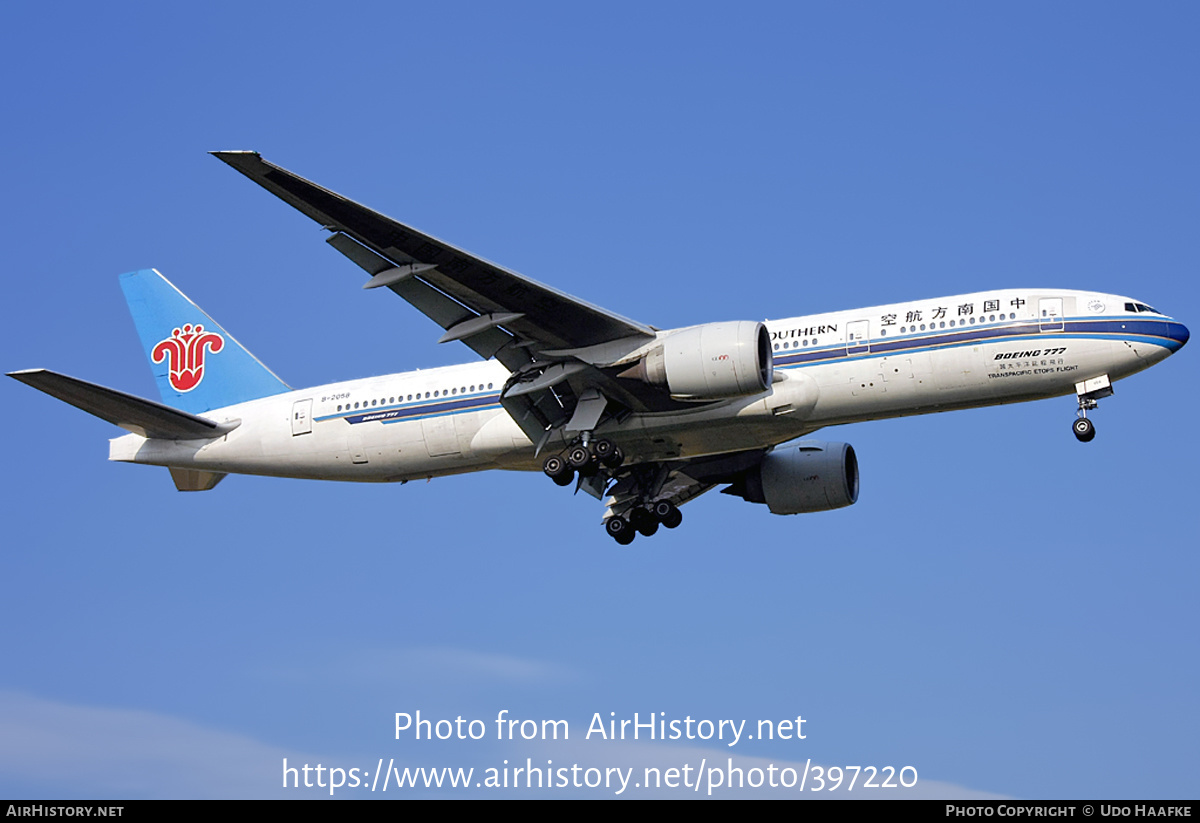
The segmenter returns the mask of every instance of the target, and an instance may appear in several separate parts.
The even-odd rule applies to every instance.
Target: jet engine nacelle
[[[856,502],[859,489],[859,473],[855,452],[849,444],[812,441],[801,441],[777,448],[766,455],[758,467],[750,472],[738,492],[749,502],[766,503],[773,514],[795,514],[830,510],[849,506]]]
[[[773,381],[773,360],[769,335],[764,324],[750,321],[733,321],[692,327],[669,334],[635,366],[623,373],[622,377],[634,377],[655,385],[666,386],[674,397],[686,399],[706,400],[757,394],[767,391]]]

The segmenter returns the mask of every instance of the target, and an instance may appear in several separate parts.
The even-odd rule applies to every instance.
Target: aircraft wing
[[[472,339],[500,326],[520,341],[531,341],[546,349],[577,349],[631,337],[654,338],[654,329],[585,302],[499,266],[367,208],[266,161],[255,152],[213,152],[215,156],[336,234],[328,242],[367,270],[376,279],[366,286],[387,285],[448,330],[443,339]],[[451,298],[458,306],[432,299],[431,290]],[[414,281],[426,286],[413,288]]]
[[[217,157],[334,233],[327,242],[372,276],[363,288],[387,287],[446,329],[439,342],[461,341],[484,358],[496,357],[514,375],[502,390],[501,401],[515,421],[540,448],[554,430],[574,431],[594,427],[603,416],[630,411],[661,411],[680,406],[659,388],[617,378],[620,368],[610,368],[622,355],[656,339],[656,329],[604,310],[501,267],[369,209],[262,159],[256,152],[213,152]]]

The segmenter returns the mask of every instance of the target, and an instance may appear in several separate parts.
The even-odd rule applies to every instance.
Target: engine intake
[[[705,400],[757,394],[769,390],[773,375],[773,361],[769,335],[764,324],[750,321],[733,321],[703,325],[681,330],[670,334],[634,366],[618,376],[637,378],[654,385],[666,386],[674,398]]]
[[[795,514],[830,510],[849,506],[857,501],[859,489],[859,471],[855,452],[850,444],[813,441],[801,441],[774,450],[766,455],[759,465],[751,470],[728,490],[750,502],[765,503],[773,514]]]

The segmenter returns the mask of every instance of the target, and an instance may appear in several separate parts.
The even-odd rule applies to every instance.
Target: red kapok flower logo
[[[205,353],[206,349],[214,353],[221,351],[224,345],[224,339],[218,334],[204,331],[203,325],[186,324],[181,328],[175,328],[170,337],[159,342],[152,350],[151,358],[154,363],[161,363],[164,359],[168,360],[169,382],[174,389],[180,392],[187,392],[197,387],[203,378]]]

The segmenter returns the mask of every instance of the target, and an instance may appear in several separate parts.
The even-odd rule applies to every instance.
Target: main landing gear
[[[577,473],[580,477],[589,477],[596,474],[602,467],[612,469],[619,467],[624,460],[623,452],[610,440],[603,438],[573,446],[564,455],[550,455],[543,463],[543,472],[560,486],[571,485]]]
[[[624,455],[618,446],[607,438],[591,439],[586,432],[580,441],[562,453],[548,456],[543,462],[543,472],[560,486],[568,486],[578,477],[583,488],[600,499],[606,488],[613,496],[610,511],[614,512],[604,520],[605,531],[620,545],[629,545],[639,533],[646,537],[654,535],[661,525],[672,530],[682,523],[682,514],[674,503],[664,498],[655,499],[660,495],[664,473],[654,466],[634,466],[618,471],[624,461]]]
[[[1087,417],[1087,412],[1097,408],[1099,399],[1113,394],[1110,380],[1106,374],[1096,378],[1076,384],[1078,403],[1078,416],[1073,425],[1073,433],[1080,442],[1089,442],[1094,439],[1096,433],[1094,424]]]
[[[674,529],[682,523],[682,514],[674,504],[667,500],[660,500],[650,504],[642,504],[632,507],[625,515],[609,517],[605,522],[605,530],[619,545],[630,545],[638,532],[646,537],[653,536],[661,525],[669,529]]]

